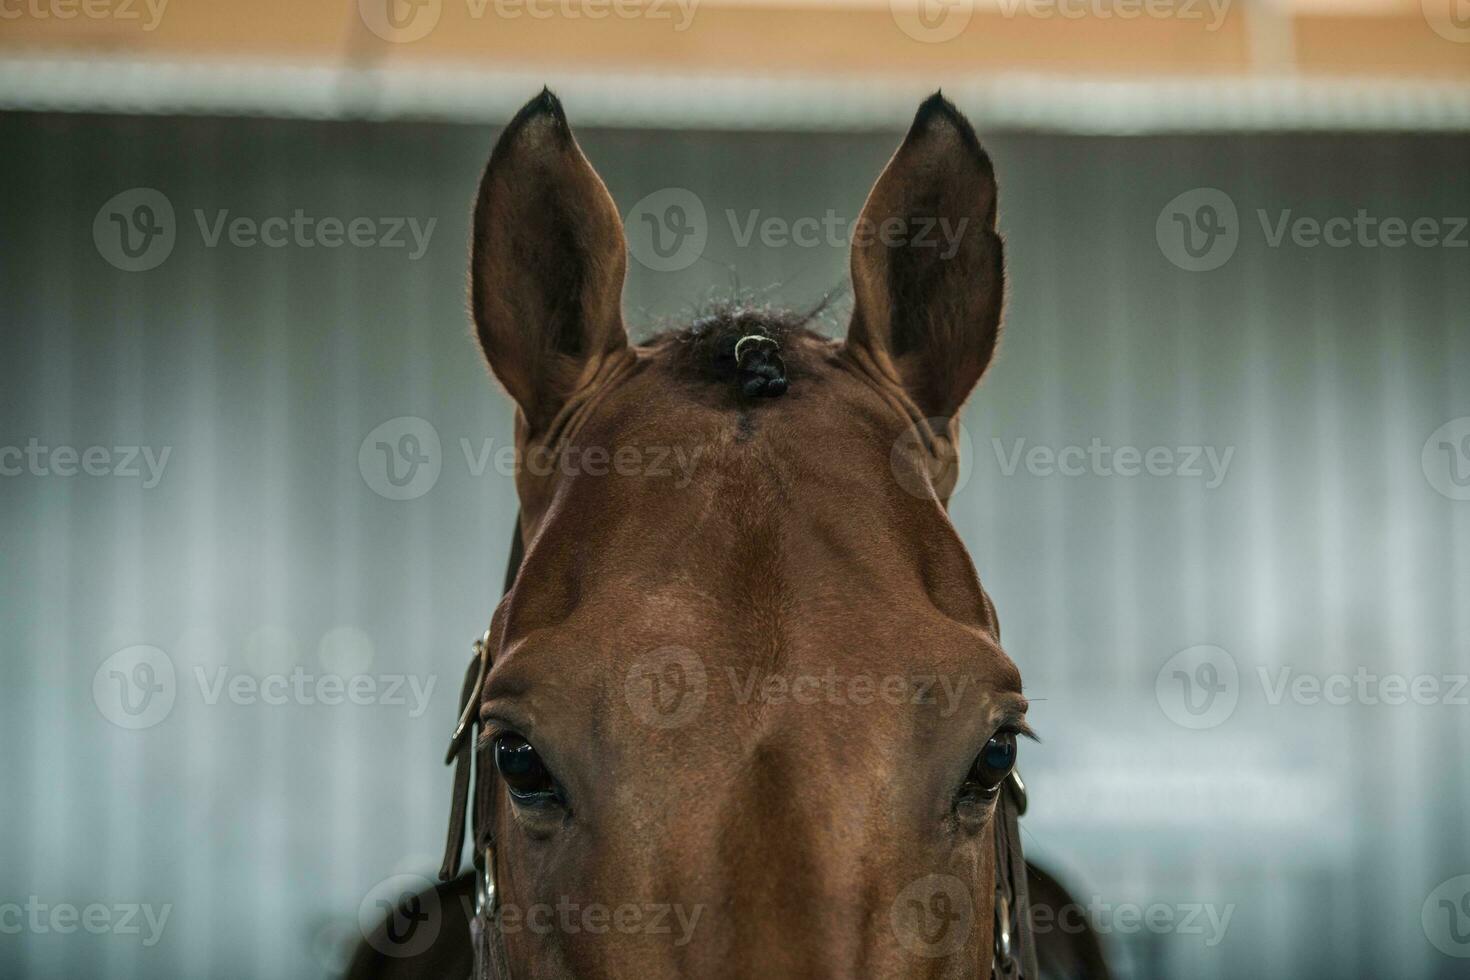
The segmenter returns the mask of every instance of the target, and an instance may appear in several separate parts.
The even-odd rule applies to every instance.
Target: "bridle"
[[[469,799],[473,788],[473,834],[475,881],[475,910],[469,925],[475,957],[471,980],[512,980],[505,951],[495,870],[496,844],[493,834],[496,787],[491,745],[481,744],[477,730],[479,702],[492,661],[490,628],[472,643],[474,653],[462,685],[458,718],[445,762],[455,766],[450,821],[440,880],[450,881],[459,875]],[[1013,770],[1001,787],[995,815],[995,862],[994,946],[990,975],[993,980],[1039,980],[1024,857],[1018,819],[1027,809],[1027,791],[1018,773]],[[508,594],[515,582],[524,554],[518,514],[502,593]],[[475,779],[471,779],[471,755]]]

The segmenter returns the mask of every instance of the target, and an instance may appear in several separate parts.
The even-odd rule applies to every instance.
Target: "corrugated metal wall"
[[[508,406],[487,382],[463,315],[467,208],[493,133],[477,128],[13,115],[0,121],[0,256],[0,449],[1,479],[0,974],[21,977],[324,976],[336,970],[370,888],[395,871],[430,872],[442,837],[449,776],[438,764],[467,647],[495,600],[514,507],[510,480],[474,459],[510,443]],[[1023,750],[1034,799],[1027,846],[1065,872],[1104,929],[1124,976],[1451,977],[1465,963],[1436,949],[1421,914],[1435,886],[1470,869],[1470,707],[1443,696],[1431,704],[1271,702],[1281,667],[1321,679],[1363,671],[1440,678],[1444,696],[1470,664],[1470,502],[1457,499],[1458,430],[1423,451],[1438,426],[1470,415],[1470,249],[1271,244],[1258,216],[1441,218],[1470,215],[1470,139],[1351,136],[1095,139],[1007,135],[988,140],[999,169],[1013,283],[1004,356],[967,412],[973,473],[952,511],[1000,610],[1046,742]],[[845,248],[739,246],[728,218],[853,216],[897,137],[585,131],[583,141],[623,208],[666,186],[693,190],[710,216],[704,258],[677,274],[633,264],[625,302],[632,323],[647,323],[738,285],[799,306],[843,281]],[[218,218],[290,216],[434,219],[428,247],[246,247],[207,243]],[[1221,268],[1191,273],[1171,262],[1155,230],[1167,202],[1200,186],[1222,189],[1239,211],[1239,246]],[[103,203],[135,186],[160,190],[175,212],[176,244],[161,266],[134,274],[111,265],[92,234]],[[390,500],[371,486],[377,425],[407,415],[427,420],[440,440],[438,481],[413,500]],[[1223,648],[1236,670],[1234,712],[1201,729],[1176,724],[1171,656],[1198,645]],[[1114,456],[1071,477],[1025,461],[1031,449],[1087,448],[1184,448],[1161,476],[1112,476]],[[300,675],[363,676],[381,685],[365,705],[251,692],[250,683]],[[66,932],[29,906],[107,906],[110,927]],[[1191,446],[1231,455],[1222,481],[1183,466]],[[160,930],[121,928],[127,905],[168,916]],[[1167,908],[1172,926],[1129,925],[1127,906]]]

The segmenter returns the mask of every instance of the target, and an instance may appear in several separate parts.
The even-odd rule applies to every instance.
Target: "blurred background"
[[[1045,742],[1024,747],[1027,855],[1059,872],[1085,906],[1121,977],[1452,977],[1470,972],[1470,9],[1463,0],[393,0],[303,4],[277,0],[0,0],[0,365],[0,745],[0,977],[326,977],[338,974],[385,880],[434,873],[447,813],[450,773],[439,765],[469,644],[496,602],[514,515],[509,404],[488,381],[464,314],[468,205],[500,123],[549,83],[625,214],[632,258],[624,308],[635,333],[731,294],[797,307],[835,291],[841,331],[850,225],[919,100],[940,86],[973,121],[996,162],[1012,278],[1004,352],[965,414],[968,470],[950,510],[998,606]]]

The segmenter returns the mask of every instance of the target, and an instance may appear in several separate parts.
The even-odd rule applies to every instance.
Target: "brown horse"
[[[618,209],[574,139],[556,97],[543,92],[510,122],[489,159],[475,208],[471,270],[473,322],[490,367],[515,401],[523,561],[486,634],[487,676],[470,690],[481,728],[476,840],[497,900],[482,942],[500,978],[982,977],[1001,972],[997,887],[1008,896],[1003,811],[1019,737],[1029,735],[1020,672],[1002,648],[995,611],[945,510],[957,473],[955,418],[997,352],[1005,281],[993,166],[965,118],[940,95],[929,98],[872,191],[852,235],[853,316],[844,342],[824,338],[795,316],[731,305],[640,346],[630,343],[620,311],[627,250]],[[469,940],[456,913],[434,964],[360,955],[356,975],[457,975],[468,970]],[[1091,940],[1060,969],[1077,976],[1104,972]],[[449,885],[438,896],[453,906],[467,886]]]

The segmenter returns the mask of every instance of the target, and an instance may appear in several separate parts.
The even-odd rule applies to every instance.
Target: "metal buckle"
[[[1008,898],[1004,891],[998,888],[996,894],[995,904],[996,918],[996,945],[998,955],[1002,963],[1009,963],[1012,958],[1012,940],[1010,907]]]
[[[476,914],[487,919],[494,914],[498,899],[494,868],[494,849],[492,845],[484,850],[483,865],[475,877],[475,904]]]
[[[1017,769],[1013,768],[1009,774],[1008,779],[1011,784],[1011,791],[1015,804],[1017,818],[1023,815],[1027,812],[1028,802],[1027,789]]]
[[[479,710],[479,703],[487,672],[489,657],[490,630],[487,628],[480,638],[475,641],[472,646],[479,663],[476,681],[466,702],[462,713],[453,731],[445,760],[446,765],[452,762],[461,742],[468,731]]]

